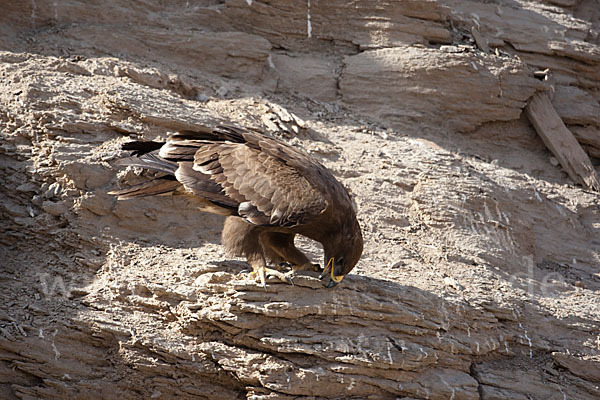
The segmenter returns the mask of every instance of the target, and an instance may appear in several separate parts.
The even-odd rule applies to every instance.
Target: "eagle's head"
[[[324,246],[324,260],[327,264],[320,277],[320,280],[329,275],[330,279],[326,287],[329,288],[336,286],[355,266],[358,262],[362,254],[363,248],[363,240],[361,230],[356,219],[348,229],[343,229],[335,235],[329,246]]]

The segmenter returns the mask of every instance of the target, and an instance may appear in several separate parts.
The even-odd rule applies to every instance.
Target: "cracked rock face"
[[[393,48],[367,51],[346,58],[346,66],[340,82],[343,100],[349,104],[390,121],[412,119],[429,119],[454,130],[465,131],[473,130],[483,123],[493,121],[504,121],[517,119],[527,100],[537,89],[541,89],[541,83],[531,76],[526,65],[509,57],[475,54],[446,46],[443,51],[412,47]],[[478,113],[472,113],[472,109],[477,109]],[[387,81],[387,86],[379,83]]]
[[[574,185],[554,161],[521,112],[534,92],[549,88],[531,73],[549,68],[553,78],[553,106],[591,156],[599,155],[600,13],[597,0],[481,2],[462,0],[418,1],[308,1],[203,1],[90,3],[77,0],[36,2],[5,1],[0,29],[0,399],[136,399],[140,398],[241,399],[595,399],[600,397],[599,196]],[[306,150],[331,169],[353,195],[365,241],[364,257],[342,284],[328,291],[312,272],[295,278],[295,287],[273,280],[265,290],[245,273],[246,263],[226,257],[219,241],[224,218],[198,212],[193,198],[166,196],[117,202],[107,191],[145,181],[145,172],[117,167],[121,144],[134,138],[159,139],[176,130],[224,122],[256,128]],[[300,237],[297,242],[316,263],[323,263],[319,244]]]

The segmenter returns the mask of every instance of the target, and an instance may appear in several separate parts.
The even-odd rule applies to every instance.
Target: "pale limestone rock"
[[[426,119],[455,130],[469,131],[486,122],[517,119],[528,98],[538,89],[542,88],[541,83],[530,76],[528,69],[523,63],[515,59],[471,52],[451,53],[417,47],[396,47],[398,48],[366,51],[358,55],[345,57],[346,67],[340,80],[340,88],[343,100],[358,111],[369,113],[389,121],[408,121]]]
[[[278,90],[286,92],[295,92],[313,99],[324,101],[335,101],[337,97],[336,64],[329,60],[318,57],[314,57],[302,55],[291,56],[284,54],[273,54],[272,58],[273,66],[278,74],[279,78]]]
[[[124,2],[39,1],[5,1],[0,19],[0,305],[0,399],[137,399],[141,398],[260,399],[353,398],[382,399],[599,399],[597,370],[600,293],[597,196],[572,185],[519,114],[530,96],[544,84],[532,78],[531,71],[549,69],[556,83],[554,105],[581,143],[598,156],[598,108],[600,81],[597,1],[510,1],[278,1]],[[225,122],[261,128],[266,112],[274,115],[273,125],[309,130],[311,135],[292,135],[291,143],[311,150],[352,192],[366,241],[364,256],[355,270],[336,289],[326,291],[314,276],[299,276],[294,287],[271,281],[266,291],[242,273],[246,264],[226,257],[218,241],[223,218],[197,212],[197,204],[181,195],[119,202],[106,193],[121,185],[145,180],[135,171],[115,172],[121,144],[131,138],[162,139],[169,131]],[[473,26],[490,48],[489,54],[472,46]],[[319,263],[322,251],[313,243],[302,241],[310,256]]]
[[[231,19],[232,24],[238,28],[265,36],[274,43],[285,46],[304,46],[297,40],[311,38],[347,42],[364,49],[386,47],[426,42],[447,43],[451,42],[451,34],[445,25],[450,9],[434,1],[408,2],[383,1],[375,4],[367,0],[356,1],[350,5],[344,1],[314,1],[290,3],[282,0],[272,1],[255,1],[249,6],[244,0],[228,0],[225,12]]]

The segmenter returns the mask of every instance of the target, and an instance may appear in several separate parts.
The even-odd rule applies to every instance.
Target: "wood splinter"
[[[587,154],[583,149],[572,133],[565,125],[553,106],[547,92],[538,92],[533,95],[525,109],[526,114],[545,144],[558,160],[571,179],[587,188],[600,191],[600,182],[593,166]]]

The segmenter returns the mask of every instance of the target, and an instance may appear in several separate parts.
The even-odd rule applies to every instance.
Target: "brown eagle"
[[[196,196],[203,206],[203,211],[227,215],[222,234],[222,243],[231,256],[244,256],[265,287],[265,276],[273,276],[291,284],[295,270],[319,270],[293,243],[297,234],[316,240],[323,245],[326,267],[320,277],[331,276],[327,287],[335,286],[357,263],[363,251],[363,239],[350,196],[347,191],[323,165],[309,155],[283,142],[246,129],[228,126],[219,126],[215,128],[201,128],[196,131],[183,131],[170,135],[166,142],[138,141],[124,143],[123,149],[133,151],[132,156],[118,161],[118,165],[130,165],[163,172],[151,181],[109,193],[124,199],[170,193]],[[288,263],[292,270],[286,273],[267,267],[267,261],[277,264]]]

